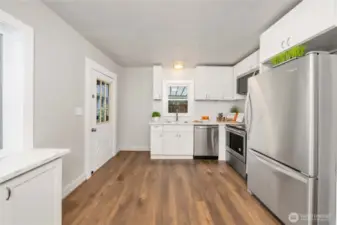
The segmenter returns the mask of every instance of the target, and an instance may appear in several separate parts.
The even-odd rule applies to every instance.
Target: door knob
[[[92,128],[91,131],[92,132],[96,132],[98,130],[96,128]]]

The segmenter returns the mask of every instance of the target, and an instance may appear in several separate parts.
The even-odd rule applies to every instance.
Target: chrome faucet
[[[176,122],[180,121],[179,120],[178,111],[179,113],[179,108],[177,106],[176,111]]]

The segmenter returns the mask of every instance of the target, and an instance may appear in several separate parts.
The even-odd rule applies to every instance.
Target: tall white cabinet
[[[195,84],[194,83],[195,89],[195,100],[234,100],[233,91],[233,78],[233,67],[215,66],[200,66],[196,67],[196,71],[194,80]]]

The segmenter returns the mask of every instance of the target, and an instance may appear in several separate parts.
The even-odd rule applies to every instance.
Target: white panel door
[[[0,210],[1,208],[0,217],[0,221],[1,225],[61,225],[62,221],[62,198],[61,165],[60,161],[56,161],[56,163],[49,164],[26,174],[20,176],[0,185]]]
[[[113,138],[114,136],[113,131],[114,133],[113,114],[115,105],[113,105],[113,93],[114,83],[115,81],[111,78],[95,70],[91,70],[92,80],[92,89],[91,120],[91,124],[90,155],[90,159],[89,157],[91,171],[94,172],[110,159],[114,153],[113,146],[114,142]]]

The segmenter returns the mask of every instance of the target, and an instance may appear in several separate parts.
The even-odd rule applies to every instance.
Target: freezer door
[[[317,96],[316,89],[318,72],[316,70],[318,60],[316,55],[309,55],[271,70],[271,72],[256,76],[249,79],[249,91],[246,104],[247,130],[247,147],[260,152],[310,176],[317,176],[317,139]]]
[[[248,189],[261,201],[286,225],[294,224],[299,225],[311,225],[316,223],[307,215],[313,215],[315,212],[314,208],[315,202],[314,194],[316,182],[316,178],[309,178],[300,173],[297,172],[251,150],[249,149],[247,159],[249,169],[248,178]]]

